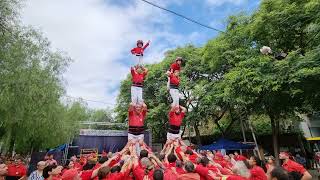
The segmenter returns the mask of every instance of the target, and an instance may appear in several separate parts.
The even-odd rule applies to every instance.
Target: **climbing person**
[[[131,53],[136,56],[138,57],[138,65],[143,66],[143,60],[144,50],[149,46],[150,42],[150,39],[144,46],[144,42],[142,40],[138,40],[136,44],[137,46],[131,50]]]
[[[179,88],[180,80],[179,75],[179,71],[177,70],[175,70],[174,73],[173,73],[169,71],[168,70],[167,74],[170,79],[169,93],[170,93],[172,100],[172,106],[179,106],[179,101],[180,97]]]
[[[186,111],[187,111],[185,107],[181,106],[171,106],[171,108],[169,112],[169,128],[167,134],[167,140],[176,140],[181,138],[180,129],[180,127],[182,123],[182,121],[185,116]]]
[[[131,67],[132,82],[131,91],[131,100],[134,105],[141,104],[144,102],[143,97],[143,83],[148,71],[148,69],[141,66],[134,66],[136,67]]]
[[[173,62],[170,66],[169,72],[174,73],[175,70],[176,72],[176,70],[180,72],[181,71],[181,67],[183,59],[182,57],[177,57],[174,63]],[[170,77],[168,77],[167,86],[168,92],[170,89]]]

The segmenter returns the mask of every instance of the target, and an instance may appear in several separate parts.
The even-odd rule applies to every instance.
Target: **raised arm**
[[[303,174],[303,175],[301,179],[302,180],[311,180],[312,178],[311,174],[307,171],[306,170]]]
[[[160,160],[152,153],[148,155],[150,156],[149,157],[155,161],[159,167],[164,168],[164,166]]]
[[[129,105],[129,110],[128,108],[129,113],[133,111],[134,111],[134,109],[135,107],[133,103],[131,102]]]
[[[185,113],[187,112],[187,109],[185,107],[181,106],[180,107],[182,112]]]
[[[143,46],[143,50],[145,50],[149,45],[150,44],[150,40],[148,40],[148,42]]]
[[[109,159],[107,160],[109,161],[104,162],[100,167],[94,170],[91,176],[92,179],[96,177],[98,174],[99,169],[103,167],[109,166],[110,163],[114,160],[118,158],[116,154],[115,156],[114,156]]]
[[[132,168],[132,163],[131,159],[128,159],[124,165],[122,166],[121,171],[123,173]]]
[[[147,111],[147,106],[143,101],[142,107],[143,111]]]

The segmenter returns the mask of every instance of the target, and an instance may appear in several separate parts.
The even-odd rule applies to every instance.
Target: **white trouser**
[[[143,56],[137,56],[138,60],[138,65],[144,66],[143,65]]]
[[[173,106],[179,106],[179,98],[180,94],[178,89],[172,89],[171,87],[170,92],[170,94],[172,98],[173,102],[172,103]]]
[[[143,95],[143,91],[142,87],[131,86],[131,99],[133,104],[142,104],[143,102],[143,98],[142,93]]]
[[[173,134],[168,132],[167,135],[167,140],[176,140],[181,138],[181,132],[178,134]]]
[[[142,140],[144,141],[144,134],[136,135],[135,135],[128,133],[128,141],[133,141],[131,142],[135,143],[136,152],[139,156],[140,154],[141,149],[140,146],[139,141]]]
[[[136,135],[129,133],[128,134],[128,141],[132,141],[139,142],[139,140],[144,140],[144,134]]]

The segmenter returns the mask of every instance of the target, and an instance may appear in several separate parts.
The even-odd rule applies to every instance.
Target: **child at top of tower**
[[[149,46],[150,42],[150,39],[144,46],[144,42],[142,40],[138,40],[136,45],[137,45],[136,47],[131,50],[131,53],[136,56],[138,57],[138,64],[141,65],[143,64],[143,60],[144,50]]]

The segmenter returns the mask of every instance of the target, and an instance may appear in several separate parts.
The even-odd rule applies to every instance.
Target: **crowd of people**
[[[136,47],[130,51],[132,54],[138,57],[138,64],[131,68],[132,81],[131,92],[131,101],[128,111],[128,144],[119,152],[106,154],[105,152],[98,161],[95,156],[89,156],[85,158],[79,159],[75,156],[71,157],[62,167],[54,160],[53,155],[46,156],[44,160],[37,163],[37,169],[28,175],[27,169],[20,158],[16,158],[14,161],[0,162],[0,180],[20,180],[28,178],[30,180],[96,180],[206,180],[278,180],[299,179],[308,180],[312,178],[309,172],[300,164],[290,159],[290,155],[285,152],[280,153],[279,157],[282,161],[282,166],[276,166],[274,158],[269,157],[266,164],[256,156],[246,157],[236,153],[228,155],[224,155],[220,152],[202,151],[197,152],[193,149],[189,147],[182,141],[181,136],[180,127],[187,111],[185,107],[181,106],[179,102],[179,86],[180,82],[179,73],[181,71],[182,57],[177,57],[166,73],[168,77],[168,82],[167,87],[172,99],[168,114],[168,122],[169,126],[167,134],[167,140],[161,152],[155,153],[144,143],[144,123],[147,113],[147,106],[144,102],[143,97],[143,93],[144,79],[146,78],[148,71],[143,65],[142,59],[144,50],[147,48],[150,42],[143,46],[143,41],[139,40]]]
[[[303,166],[291,159],[289,154],[283,151],[278,155],[281,160],[281,166],[277,166],[273,157],[268,157],[266,161],[261,161],[257,156],[246,157],[235,152],[234,154],[224,155],[219,151],[201,151],[197,152],[188,146],[180,139],[168,140],[161,152],[155,153],[142,141],[139,141],[137,149],[135,142],[129,141],[125,147],[120,152],[104,154],[98,159],[93,156],[87,156],[86,159],[80,159],[73,155],[63,166],[56,162],[52,156],[42,161],[38,161],[36,170],[27,175],[27,169],[22,160],[18,157],[14,161],[0,162],[0,180],[17,180],[21,179],[38,180],[92,180],[169,180],[245,180],[291,180],[304,179],[302,180],[312,179],[311,175]]]

